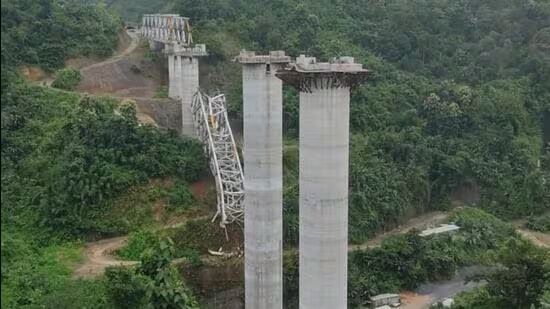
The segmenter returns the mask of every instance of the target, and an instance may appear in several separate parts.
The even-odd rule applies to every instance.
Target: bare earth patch
[[[92,278],[104,273],[105,269],[110,266],[130,266],[138,264],[138,262],[132,261],[121,261],[114,257],[113,254],[116,250],[124,246],[128,238],[126,235],[121,237],[111,238],[89,243],[86,244],[84,255],[85,257],[83,262],[79,265],[78,265],[73,273],[73,278],[77,279],[80,278]]]
[[[422,229],[433,226],[437,226],[439,224],[444,222],[447,218],[449,214],[448,212],[436,211],[432,211],[424,214],[413,218],[409,220],[403,224],[387,232],[381,233],[370,239],[366,243],[354,245],[349,245],[348,250],[350,251],[363,250],[368,248],[377,247],[381,245],[382,241],[389,237],[389,236],[406,233],[414,229],[422,230]]]

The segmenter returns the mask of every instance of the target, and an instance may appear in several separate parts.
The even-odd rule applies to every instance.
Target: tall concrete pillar
[[[355,64],[352,57],[343,57],[331,63],[317,63],[315,58],[309,58],[301,55],[290,68],[277,74],[285,81],[296,87],[300,92],[300,132],[299,149],[300,167],[299,184],[300,188],[299,205],[299,308],[316,309],[347,309],[348,200],[349,115],[350,88],[368,74],[360,64]]]
[[[257,55],[253,52],[242,52],[237,59],[243,66],[243,113],[244,135],[245,215],[245,308],[281,309],[283,305],[282,288],[283,279],[282,264],[282,252],[283,246],[282,231],[282,82],[274,73],[291,60],[281,50],[265,55]]]
[[[177,88],[178,82],[176,82],[175,72],[176,64],[176,59],[178,56],[173,55],[169,54],[168,56],[167,54],[168,62],[168,96],[171,98],[177,98],[177,92],[178,94]]]
[[[182,134],[191,136],[195,134],[191,107],[193,95],[199,89],[199,70],[198,57],[207,55],[205,45],[203,44],[198,44],[192,47],[173,44],[164,49],[168,57],[169,75],[169,97],[175,99],[181,100],[182,106]]]
[[[192,110],[192,100],[195,93],[199,88],[199,73],[198,58],[194,57],[180,56],[182,78],[180,82],[180,96],[182,104],[182,134],[187,135],[195,135],[194,128]]]

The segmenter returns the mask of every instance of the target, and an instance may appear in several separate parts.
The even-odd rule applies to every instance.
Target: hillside
[[[337,56],[353,56],[373,73],[369,81],[351,94],[348,307],[363,307],[370,296],[390,292],[416,291],[422,283],[449,280],[466,265],[486,270],[477,275],[487,283],[457,297],[457,308],[529,308],[550,301],[550,254],[547,248],[550,196],[550,3],[545,0],[460,0],[366,1],[294,0],[166,0],[162,1],[2,0],[1,110],[2,114],[2,308],[109,308],[241,308],[243,285],[242,230],[236,225],[225,231],[210,222],[215,196],[210,188],[207,164],[198,140],[178,135],[173,129],[175,105],[163,96],[163,59],[148,52],[145,42],[124,41],[123,21],[138,22],[142,13],[171,12],[191,17],[194,41],[206,44],[210,56],[201,59],[200,84],[207,91],[219,90],[227,94],[232,120],[238,128],[242,121],[241,66],[231,61],[241,49],[261,51],[284,50],[293,57],[303,53],[327,60]],[[297,308],[298,289],[298,92],[284,86],[284,308]],[[416,231],[435,222],[457,222],[462,228],[458,234],[421,239]],[[52,79],[40,84],[26,80],[24,72],[43,72]],[[143,111],[160,114],[167,121],[145,126]],[[219,258],[208,253],[221,247],[230,257]],[[122,264],[134,267],[106,267]]]
[[[351,102],[351,151],[350,239],[355,242],[363,241],[375,231],[392,227],[402,219],[427,210],[449,208],[453,201],[473,203],[503,218],[512,218],[538,213],[550,205],[548,179],[548,146],[542,131],[548,127],[550,107],[550,60],[548,56],[550,17],[550,5],[545,1],[446,1],[367,1],[359,3],[347,1],[195,1],[174,1],[179,14],[192,18],[196,41],[207,44],[211,55],[202,68],[202,88],[223,89],[227,95],[234,117],[241,118],[240,66],[228,62],[243,48],[262,51],[282,49],[295,56],[303,52],[324,59],[342,55],[352,55],[374,73],[371,80],[353,94]],[[293,89],[284,89],[284,126],[289,145],[296,141],[298,129],[297,95]],[[293,180],[287,179],[286,204],[288,216],[295,212],[297,194]]]

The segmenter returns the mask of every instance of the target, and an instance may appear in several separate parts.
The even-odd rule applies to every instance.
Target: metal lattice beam
[[[211,97],[197,91],[193,98],[192,109],[195,128],[199,138],[203,143],[205,152],[209,158],[211,171],[214,176],[216,182],[217,196],[217,211],[213,221],[220,215],[220,224],[223,228],[228,223],[236,222],[239,223],[243,221],[244,213],[244,180],[243,173],[235,141],[232,133],[227,114],[225,96],[221,94]]]
[[[177,43],[185,45],[189,45],[193,43],[191,32],[191,28],[189,23],[189,19],[175,14],[144,14],[142,20],[141,33],[143,37],[155,41],[165,43]]]

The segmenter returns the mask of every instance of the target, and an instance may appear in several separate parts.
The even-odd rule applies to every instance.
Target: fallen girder
[[[235,141],[232,133],[227,114],[225,96],[221,94],[211,97],[198,91],[193,95],[192,108],[193,118],[196,131],[199,138],[203,144],[205,152],[209,159],[211,171],[215,179],[217,194],[217,211],[213,221],[220,215],[220,226],[224,227],[226,224],[234,222],[242,223],[244,215],[244,177]]]

